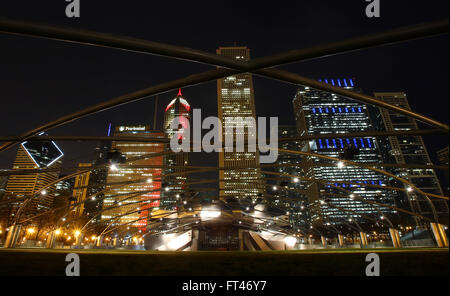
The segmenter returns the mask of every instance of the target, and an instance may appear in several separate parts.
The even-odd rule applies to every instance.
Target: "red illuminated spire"
[[[181,88],[179,88],[179,91],[177,96],[183,97],[181,96],[183,96],[181,90]]]

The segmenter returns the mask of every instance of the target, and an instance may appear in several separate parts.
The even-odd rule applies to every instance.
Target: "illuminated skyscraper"
[[[244,127],[244,141],[247,143],[249,136],[257,137],[256,133],[249,135],[249,130],[256,128],[256,118],[253,83],[251,73],[244,73],[218,80],[217,86],[218,106],[218,116],[222,123],[222,143],[225,143],[225,139],[227,135],[225,126],[227,119],[238,119],[237,127]],[[249,152],[246,147],[245,152],[227,152],[223,151],[219,153],[219,166],[226,169],[220,171],[220,198],[232,197],[239,198],[249,197],[253,199],[258,197],[265,187],[262,181],[260,169],[256,168],[252,168],[245,170],[233,170],[233,168],[241,167],[245,168],[259,166],[259,152]],[[217,51],[218,55],[244,61],[250,60],[250,50],[246,47],[220,47]],[[255,123],[246,125],[244,121],[239,118],[250,117],[255,119]],[[233,136],[235,142],[236,140],[236,130],[233,130]]]
[[[77,175],[75,179],[73,194],[73,198],[70,203],[70,205],[76,204],[72,211],[73,218],[77,218],[82,216],[84,212],[86,199],[89,195],[88,190],[91,173],[90,171],[83,174]],[[93,167],[91,163],[81,163],[78,165],[81,171],[85,168]]]
[[[306,87],[302,87],[297,92],[293,101],[299,135],[335,134],[335,137],[314,140],[303,143],[301,150],[332,157],[341,158],[345,151],[354,151],[353,161],[365,164],[381,162],[375,137],[365,137],[351,138],[345,135],[346,133],[369,131],[372,127],[367,106],[356,101],[345,98],[335,94]],[[338,224],[345,224],[351,219],[363,223],[373,223],[362,215],[367,215],[377,219],[381,213],[391,213],[392,209],[379,207],[379,212],[371,205],[354,198],[351,194],[355,194],[366,200],[393,205],[394,199],[391,192],[380,188],[388,183],[384,176],[368,169],[351,166],[339,167],[336,162],[312,157],[304,157],[304,163],[311,164],[304,170],[304,176],[319,181],[310,181],[306,186],[307,194],[311,210],[311,222],[319,224],[325,223]],[[354,89],[354,79],[325,79],[324,82],[349,89]]]
[[[109,190],[107,190],[106,197],[103,204],[103,209],[114,207],[110,210],[107,210],[103,212],[101,217],[102,221],[118,218],[117,222],[122,224],[129,223],[134,226],[146,230],[147,220],[151,210],[160,206],[161,168],[155,168],[149,166],[157,166],[161,167],[163,163],[163,156],[157,156],[129,162],[112,164],[108,173],[107,182]],[[164,144],[159,142],[135,142],[113,141],[111,150],[120,152],[125,159],[130,159],[141,156],[155,154],[163,152],[164,148]],[[151,131],[149,126],[116,126],[114,136],[164,138],[164,133],[157,131]],[[122,182],[131,182],[128,184],[117,184]]]
[[[177,173],[185,170],[181,167],[188,165],[188,152],[179,152],[175,154],[164,156],[164,166],[167,167],[163,169],[163,182],[168,191],[164,190],[161,194],[161,207],[170,207],[174,205],[176,201],[176,197],[182,195],[186,189],[185,185],[187,177],[185,175],[167,176],[170,174]],[[183,130],[189,128],[190,114],[191,107],[182,94],[181,89],[180,89],[177,95],[167,106],[165,110],[164,121],[164,132],[167,138],[170,139],[178,132],[183,132]],[[177,128],[170,128],[171,124],[177,117],[179,125]],[[171,151],[170,144],[169,142],[166,146],[166,151]]]
[[[288,208],[290,223],[293,226],[309,226],[310,222],[309,219],[308,200],[306,195],[302,192],[305,187],[305,182],[299,178],[283,178],[283,181],[279,182],[278,185],[279,199],[276,200],[276,205],[280,206],[283,205],[283,208]],[[285,153],[280,152],[276,164],[279,165],[275,170],[279,173],[295,176],[301,176],[302,168],[301,164],[303,159],[301,155]],[[295,125],[286,125],[282,126],[279,126],[278,131],[279,138],[293,138],[298,137],[298,132]],[[278,145],[280,149],[299,151],[301,145],[301,141],[280,141]],[[286,187],[294,190],[289,190],[285,191],[282,187]]]
[[[13,175],[9,176],[6,186],[4,200],[32,197],[30,196],[40,195],[33,199],[27,206],[21,216],[31,216],[39,212],[45,211],[51,208],[53,204],[55,196],[55,191],[56,187],[52,186],[44,190],[42,189],[58,179],[58,172],[46,172],[44,173],[37,173]],[[21,170],[53,168],[59,168],[61,165],[61,159],[64,155],[60,148],[52,141],[32,142],[27,141],[22,143],[19,147],[15,161],[13,165],[13,170]],[[10,222],[14,217],[15,213],[22,202],[12,203],[7,207],[2,207],[2,218]]]
[[[431,161],[425,145],[421,136],[397,136],[385,138],[382,147],[384,161],[392,163],[405,164],[432,165]],[[405,169],[404,168],[391,170],[394,174],[413,183],[418,188],[425,192],[440,195],[444,195],[435,172],[433,169]],[[418,126],[415,120],[400,114],[379,108],[377,128],[380,130],[391,131],[398,131],[417,130]],[[405,201],[409,204],[409,209],[421,215],[431,218],[433,218],[432,210],[430,204],[421,196],[415,191],[407,191],[401,195],[406,195]],[[406,94],[402,92],[379,92],[374,95],[378,99],[411,111]],[[431,198],[436,209],[438,217],[448,222],[448,205],[445,200]],[[408,185],[393,183],[396,185],[407,189]],[[416,220],[420,225],[424,220]]]

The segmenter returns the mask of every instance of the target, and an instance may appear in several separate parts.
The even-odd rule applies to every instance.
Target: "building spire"
[[[178,96],[182,97],[182,95],[183,97],[182,92],[180,87],[179,90],[177,97]]]

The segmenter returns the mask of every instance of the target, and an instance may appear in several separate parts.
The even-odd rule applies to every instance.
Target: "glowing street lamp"
[[[343,161],[339,161],[337,164],[338,169],[339,168],[341,168],[345,167],[345,165]]]

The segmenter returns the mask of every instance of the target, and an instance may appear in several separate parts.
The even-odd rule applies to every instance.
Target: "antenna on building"
[[[158,100],[159,96],[157,95],[155,100],[154,115],[153,130],[157,130],[156,126],[157,122],[157,116]]]

